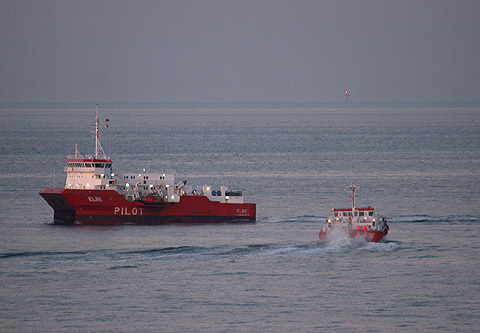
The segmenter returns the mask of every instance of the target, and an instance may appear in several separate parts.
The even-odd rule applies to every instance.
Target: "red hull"
[[[146,224],[187,223],[214,223],[237,222],[254,222],[256,218],[256,205],[248,203],[239,204],[231,203],[221,203],[209,200],[206,196],[181,196],[180,201],[175,203],[153,204],[127,201],[122,195],[113,190],[82,190],[47,188],[42,190],[40,194],[54,210],[54,223],[61,224],[72,224],[76,223],[83,224],[105,225],[122,224]]]
[[[383,231],[377,231],[355,230],[350,230],[349,229],[348,234],[350,238],[354,238],[358,236],[363,236],[365,237],[367,241],[376,242],[378,242],[384,237],[388,234],[389,229],[388,225]],[[327,240],[327,238],[328,232],[323,232],[323,231],[319,233],[319,238],[323,241]]]

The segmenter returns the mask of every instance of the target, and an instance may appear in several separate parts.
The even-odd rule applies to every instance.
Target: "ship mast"
[[[100,105],[96,104],[96,111],[95,130],[95,159],[98,159],[98,156],[100,152],[102,153],[103,157],[103,158],[107,158],[105,153],[101,145],[99,135],[100,137],[100,119],[99,106]]]
[[[98,159],[98,150],[99,132],[99,106],[100,105],[96,104],[96,111],[95,130],[95,159]]]
[[[352,201],[352,216],[354,216],[355,210],[355,197],[356,199],[355,193],[356,185],[352,182],[350,186],[349,187],[349,188],[352,192],[352,197],[351,195]]]

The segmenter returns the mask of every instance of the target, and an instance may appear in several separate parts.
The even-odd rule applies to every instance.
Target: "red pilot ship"
[[[357,208],[355,205],[355,190],[356,186],[352,183],[348,188],[352,193],[352,208],[334,208],[331,216],[329,216],[319,235],[320,240],[329,240],[329,238],[334,238],[339,235],[341,236],[346,234],[349,237],[354,238],[358,236],[364,236],[367,241],[376,242],[380,241],[384,236],[388,235],[389,227],[385,218],[375,213],[375,208],[371,207],[363,208]]]
[[[230,191],[224,186],[215,189],[207,185],[194,189],[184,181],[176,183],[174,173],[147,173],[144,168],[142,172],[132,173],[117,173],[113,171],[111,159],[105,155],[100,143],[100,132],[101,122],[97,104],[95,127],[95,156],[82,156],[75,146],[75,155],[67,157],[67,164],[65,168],[67,174],[65,188],[45,188],[39,193],[54,210],[54,224],[92,224],[96,225],[129,224],[201,223],[250,222],[256,222],[256,205],[252,203],[244,203],[242,191]]]

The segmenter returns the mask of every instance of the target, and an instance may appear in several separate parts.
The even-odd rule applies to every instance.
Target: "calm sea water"
[[[104,130],[102,145],[113,160],[115,171],[176,171],[178,179],[194,184],[226,185],[243,191],[247,202],[256,202],[258,223],[235,225],[166,226],[66,227],[52,225],[53,212],[38,194],[43,187],[64,186],[65,155],[74,153],[75,142],[82,153],[93,153],[92,127],[95,108],[84,109],[0,110],[0,331],[291,331],[478,331],[480,320],[480,108],[400,109],[168,109],[102,110],[104,118],[110,118],[110,127]],[[349,206],[349,199],[343,189],[353,181],[360,187],[358,203],[373,205],[390,220],[390,233],[385,240],[377,244],[345,239],[329,242],[318,242],[318,231],[333,206]]]

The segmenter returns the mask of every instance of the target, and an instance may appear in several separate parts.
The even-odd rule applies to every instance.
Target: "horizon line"
[[[402,107],[421,108],[436,107],[440,108],[447,107],[480,107],[480,101],[428,101],[416,102],[406,101],[384,102],[351,102],[347,103],[335,102],[256,102],[122,102],[100,101],[98,102],[0,102],[0,108],[5,109],[20,108],[18,109],[41,108],[71,108],[75,109],[84,108],[89,108],[98,104],[105,108],[119,108],[123,109],[136,108],[236,108],[334,108],[346,108],[383,107],[398,108]]]

